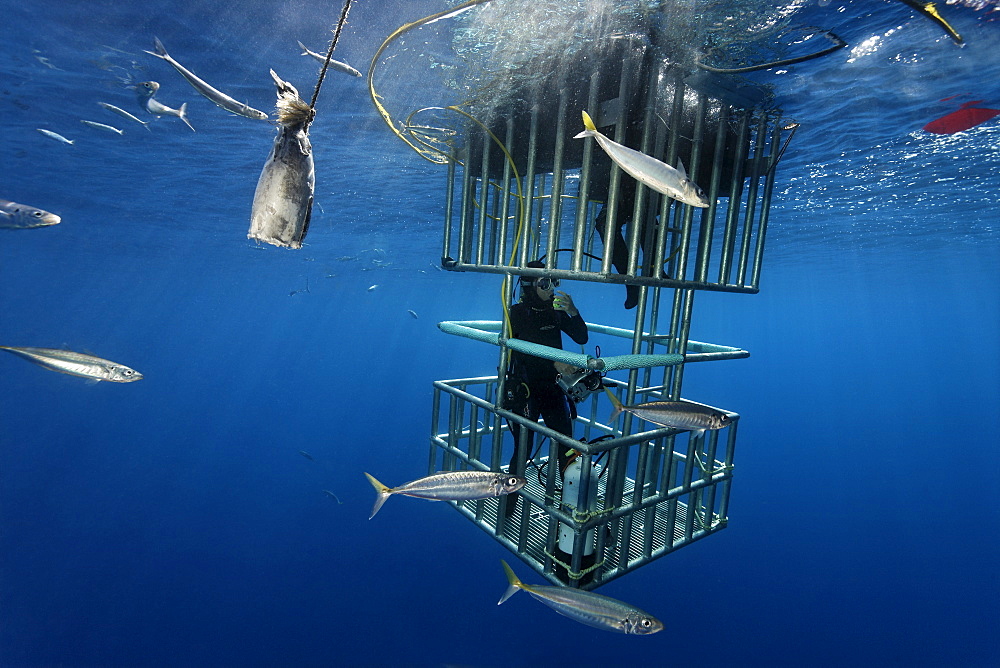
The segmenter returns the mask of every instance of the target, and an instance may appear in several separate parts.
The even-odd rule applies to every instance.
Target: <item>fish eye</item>
[[[640,624],[645,628],[650,628],[652,627],[652,623],[649,619],[645,618],[644,618],[640,620]]]
[[[518,478],[512,476],[507,479],[507,484],[510,486],[514,486],[518,484],[520,482]]]
[[[40,211],[35,211],[31,214],[37,218],[41,218],[42,216],[42,212]]]
[[[134,370],[128,369],[124,369],[126,370],[122,370],[121,374],[127,377],[132,375],[135,373]]]

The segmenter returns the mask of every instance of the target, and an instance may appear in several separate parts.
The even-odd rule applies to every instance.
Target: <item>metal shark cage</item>
[[[598,358],[508,338],[502,321],[440,322],[443,331],[500,346],[500,368],[505,369],[509,350],[517,350],[598,373],[627,372],[627,380],[603,379],[624,404],[680,399],[684,367],[691,363],[748,357],[743,349],[694,341],[689,338],[695,292],[699,290],[757,293],[776,165],[795,128],[763,108],[764,93],[716,74],[690,71],[654,58],[649,47],[632,42],[623,44],[613,72],[585,65],[536,85],[524,105],[513,105],[487,126],[471,125],[448,167],[442,264],[447,270],[550,277],[630,286],[639,295],[632,329],[588,323],[590,333],[609,340],[601,347],[624,354]],[[471,469],[505,470],[513,444],[508,423],[520,423],[522,438],[531,430],[542,447],[533,457],[521,495],[453,503],[458,510],[551,582],[590,590],[670,552],[726,528],[739,414],[725,410],[732,422],[723,429],[699,434],[648,424],[626,413],[620,427],[600,420],[611,408],[597,391],[578,404],[573,439],[502,408],[503,375],[435,381],[428,471]],[[674,165],[680,162],[708,195],[709,208],[693,208],[639,185],[610,162],[592,139],[574,139],[586,109],[606,136]],[[556,447],[579,453],[563,475],[556,471]],[[526,268],[527,262],[545,256],[546,268]],[[513,295],[512,279],[505,282],[508,304]]]

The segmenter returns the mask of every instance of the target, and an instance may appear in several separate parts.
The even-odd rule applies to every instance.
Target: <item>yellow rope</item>
[[[394,134],[425,159],[436,164],[446,164],[449,159],[436,149],[430,150],[420,147],[405,136],[395,125],[390,114],[381,103],[380,97],[375,90],[373,80],[376,67],[381,56],[388,46],[399,37],[412,29],[443,19],[455,16],[477,5],[484,4],[493,0],[469,0],[453,8],[439,12],[410,23],[405,24],[396,30],[386,38],[374,55],[369,68],[366,79],[371,99],[376,109]]]
[[[450,161],[459,162],[455,157],[417,136],[413,130],[419,127],[423,132],[428,126],[414,126],[409,122],[417,112],[439,109],[452,111],[462,115],[482,128],[501,149],[513,171],[516,185],[517,226],[510,256],[507,266],[512,267],[526,222],[523,190],[516,164],[507,148],[493,132],[477,119],[456,106],[438,107],[429,107],[412,112],[402,125],[402,129],[396,127],[391,115],[382,103],[381,97],[376,91],[374,85],[374,73],[381,57],[390,44],[404,34],[416,28],[444,19],[456,16],[473,7],[493,0],[468,0],[450,9],[444,10],[410,23],[405,24],[397,29],[386,38],[373,56],[366,78],[370,96],[374,106],[384,121],[393,133],[424,159],[436,164],[446,164]],[[504,323],[503,334],[506,339],[511,335],[509,308],[506,297],[510,287],[511,274],[505,274],[501,288],[501,298],[504,315]]]

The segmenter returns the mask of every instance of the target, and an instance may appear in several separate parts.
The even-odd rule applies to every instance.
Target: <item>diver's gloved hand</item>
[[[571,296],[566,293],[558,290],[553,300],[553,309],[565,312],[572,317],[579,315],[579,312],[576,308]]]

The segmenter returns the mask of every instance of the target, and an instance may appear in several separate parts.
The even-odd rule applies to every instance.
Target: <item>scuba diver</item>
[[[521,300],[510,307],[509,316],[512,338],[561,349],[563,331],[579,344],[586,344],[588,340],[587,327],[569,294],[554,289],[560,284],[557,278],[521,276],[519,280],[521,288]],[[533,421],[542,418],[546,426],[572,438],[575,406],[557,382],[560,377],[556,362],[511,350],[505,383],[505,395],[502,407]],[[509,471],[517,475],[524,474],[518,463],[526,461],[530,457],[533,446],[533,432],[529,431],[526,440],[526,453],[519,452],[521,425],[509,422],[515,445]],[[558,458],[561,472],[569,458],[568,448],[559,445]],[[527,263],[529,268],[544,268],[545,264],[538,260]],[[512,510],[515,504],[510,503],[507,508]]]

